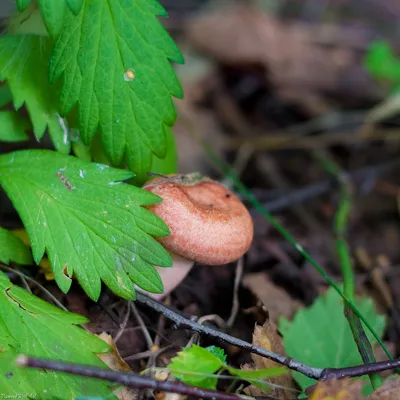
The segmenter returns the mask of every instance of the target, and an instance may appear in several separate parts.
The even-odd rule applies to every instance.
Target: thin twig
[[[147,344],[149,350],[150,349],[151,350],[154,344],[154,343],[146,326],[133,301],[129,302],[131,308],[138,323],[141,328],[143,334]]]
[[[202,325],[184,316],[178,312],[162,304],[142,293],[137,293],[137,301],[162,314],[168,319],[174,322],[178,328],[187,329],[194,331],[202,335],[210,337],[225,342],[276,362],[316,380],[360,376],[377,372],[398,368],[400,365],[400,359],[392,360],[371,364],[345,368],[327,368],[323,369],[309,366],[293,359],[270,351],[224,333],[210,327]]]
[[[337,185],[337,181],[331,179],[327,179],[301,188],[288,191],[283,191],[283,194],[262,203],[263,207],[270,212],[274,212],[281,211],[294,205],[302,203],[308,200],[322,195],[326,193]],[[385,163],[376,165],[363,167],[355,170],[346,172],[349,179],[353,182],[358,182],[362,185],[366,182],[372,182],[382,175],[392,171],[400,167],[400,160],[396,159]],[[252,215],[259,212],[256,208],[250,210]]]
[[[155,350],[149,350],[129,356],[125,357],[124,358],[125,361],[130,361],[142,359],[147,358],[155,358],[172,348],[177,347],[176,345],[172,344],[171,344],[164,347],[154,351]],[[146,368],[152,368],[152,366],[150,366]]]
[[[116,344],[124,332],[126,328],[127,324],[129,320],[130,314],[130,306],[128,302],[126,313],[122,324],[121,325],[119,330],[116,335],[114,339],[114,343]]]
[[[81,365],[63,362],[26,357],[27,356],[19,356],[16,363],[20,366],[63,372],[75,375],[99,379],[117,383],[135,389],[148,389],[180,394],[203,399],[236,400],[244,399],[249,397],[225,393],[212,390],[208,390],[186,385],[179,382],[159,381],[150,377],[142,376],[132,373],[124,373],[101,368]]]
[[[9,272],[14,273],[30,282],[31,282],[37,286],[51,301],[61,309],[67,312],[70,311],[53,295],[42,285],[34,279],[23,273],[22,272],[15,269],[10,268],[2,264],[0,264],[0,268]]]
[[[389,142],[400,140],[400,132],[398,128],[393,129],[377,130],[368,135],[359,134],[355,135],[353,131],[344,131],[344,132],[307,137],[298,138],[297,134],[288,134],[282,135],[282,132],[273,132],[266,134],[262,134],[255,138],[240,138],[230,140],[228,150],[234,150],[245,144],[251,145],[259,151],[268,151],[288,149],[308,149],[313,150],[325,148],[337,145],[348,145],[361,142],[371,142],[383,140]]]
[[[20,278],[23,285],[25,289],[26,290],[30,293],[32,293],[32,291],[26,279],[22,274],[20,277]]]
[[[239,286],[243,276],[244,262],[244,258],[242,257],[238,260],[235,272],[234,290],[233,295],[232,307],[230,315],[226,323],[227,327],[231,328],[233,325],[238,313],[239,309],[239,300],[238,296]]]
[[[185,329],[189,329],[193,331],[233,345],[249,351],[253,353],[272,360],[286,366],[291,369],[299,372],[313,379],[318,379],[322,373],[322,369],[308,366],[293,359],[254,345],[243,340],[234,337],[205,325],[200,324],[183,316],[166,306],[143,294],[138,292],[137,295],[137,301],[148,306],[158,312],[163,314],[167,318],[171,320],[180,328]]]

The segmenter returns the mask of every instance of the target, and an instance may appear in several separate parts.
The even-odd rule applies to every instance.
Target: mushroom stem
[[[190,271],[194,264],[194,261],[185,258],[171,252],[170,253],[173,263],[172,267],[162,267],[154,266],[161,277],[164,287],[164,292],[160,294],[152,293],[147,292],[139,288],[136,289],[142,292],[157,300],[161,300],[173,291],[184,279]]]

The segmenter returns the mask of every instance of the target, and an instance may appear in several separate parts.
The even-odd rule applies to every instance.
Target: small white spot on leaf
[[[124,80],[124,81],[128,82],[134,80],[135,78],[135,73],[133,69],[131,68],[129,68],[124,74],[123,76]]]
[[[105,170],[105,169],[109,168],[109,166],[105,164],[96,163],[96,168],[101,171]]]

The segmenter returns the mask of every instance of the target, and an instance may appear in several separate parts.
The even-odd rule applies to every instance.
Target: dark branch
[[[205,325],[200,324],[185,317],[179,314],[175,311],[151,298],[141,293],[137,293],[137,301],[144,304],[162,314],[167,318],[173,321],[179,328],[188,329],[224,342],[229,343],[237,347],[250,351],[250,352],[269,359],[286,366],[291,369],[299,372],[306,376],[315,379],[319,379],[323,370],[320,368],[316,368],[308,366],[293,359],[254,345],[243,340],[234,337]]]
[[[75,375],[105,380],[108,381],[118,383],[124,386],[136,389],[150,389],[160,391],[180,394],[197,398],[208,399],[231,400],[239,400],[244,398],[234,394],[226,393],[189,386],[180,382],[159,381],[149,377],[142,376],[132,373],[124,373],[96,367],[82,365],[36,358],[32,358],[24,356],[19,356],[17,360],[18,365],[26,367],[37,368],[68,373]]]
[[[264,208],[270,212],[277,212],[301,203],[326,193],[337,185],[334,179],[327,179],[298,189],[294,189],[290,191],[286,191],[281,195],[267,201],[262,202]],[[352,182],[357,183],[361,186],[370,185],[381,176],[395,170],[400,167],[400,160],[396,159],[379,165],[364,167],[345,173]],[[254,215],[259,212],[255,209],[251,209],[251,214]],[[256,196],[259,198],[262,196]]]
[[[368,374],[376,373],[393,369],[400,368],[400,359],[390,360],[381,362],[377,362],[372,364],[362,365],[352,367],[342,368],[328,368],[324,369],[320,379],[326,380],[329,379],[339,379],[347,377],[356,377]]]
[[[290,369],[301,373],[311,378],[318,380],[324,380],[328,379],[360,376],[393,369],[400,367],[400,359],[391,360],[370,364],[344,368],[327,368],[323,369],[309,366],[286,356],[275,353],[219,331],[208,326],[202,325],[183,316],[177,312],[142,293],[137,293],[137,300],[156,311],[162,314],[176,324],[178,328],[188,329],[198,333],[233,345],[286,366]]]

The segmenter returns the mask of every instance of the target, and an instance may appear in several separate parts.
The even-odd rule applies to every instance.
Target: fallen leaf
[[[192,20],[188,26],[187,31],[189,39],[197,48],[214,57],[219,61],[227,64],[239,62],[261,63],[267,67],[272,80],[277,86],[292,87],[304,87],[324,91],[336,91],[339,80],[345,78],[341,75],[353,62],[352,57],[342,58],[338,63],[335,52],[326,50],[310,41],[298,26],[291,27],[287,22],[282,22],[252,4],[241,4],[233,7],[226,7],[205,13]]]
[[[282,316],[279,321],[279,330],[283,337],[286,353],[291,357],[309,365],[316,367],[324,368],[328,366],[332,368],[342,368],[361,364],[362,360],[352,334],[347,320],[343,312],[343,300],[333,288],[329,288],[324,294],[319,296],[310,307],[299,310],[291,322]],[[372,299],[368,297],[356,297],[355,304],[380,338],[383,334],[386,323],[386,317],[377,313]],[[292,375],[301,388],[305,390],[310,386],[316,384],[315,380],[293,370]],[[366,330],[366,334],[372,345],[377,342],[370,332]]]
[[[389,378],[373,393],[367,397],[367,400],[398,400],[400,397],[400,376],[393,378]]]
[[[290,400],[296,398],[296,393],[290,390],[295,389],[294,382],[289,374],[285,374],[265,380],[271,384],[272,394],[271,392],[267,393],[252,385],[245,389],[245,393],[251,396],[261,396],[266,395],[283,400]],[[281,354],[285,354],[282,339],[278,333],[276,325],[270,321],[266,321],[263,326],[256,325],[253,335],[253,344],[268,350]],[[252,354],[253,365],[247,365],[242,366],[242,369],[260,369],[273,368],[281,365],[268,359],[254,354]]]
[[[290,320],[295,312],[302,307],[302,303],[292,298],[286,291],[279,287],[270,280],[267,274],[262,272],[262,273],[247,274],[243,280],[243,285],[251,291],[262,303],[267,310],[269,315],[269,319],[276,323],[282,315],[283,316]]]
[[[360,400],[364,399],[361,393],[362,385],[363,387],[364,382],[357,380],[351,380],[346,378],[339,380],[335,379],[324,381],[319,382],[316,386],[309,398],[309,400]]]
[[[97,355],[110,369],[114,371],[125,372],[131,372],[132,370],[128,364],[122,359],[116,346],[111,336],[104,332],[96,336],[98,336],[111,347],[111,352],[104,354]],[[125,387],[115,389],[115,394],[119,400],[138,400],[139,391],[134,389],[130,389]]]

